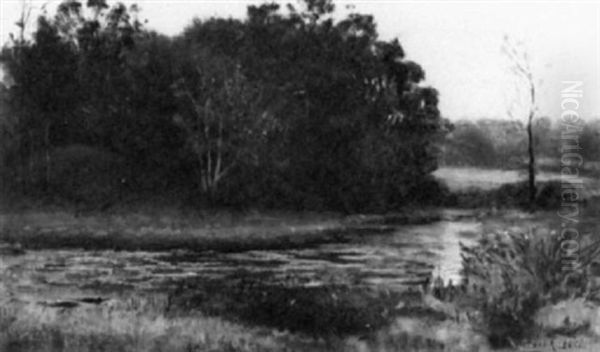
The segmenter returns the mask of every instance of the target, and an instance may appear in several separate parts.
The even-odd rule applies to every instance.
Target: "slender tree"
[[[261,102],[260,89],[246,79],[238,65],[227,58],[211,57],[204,50],[190,56],[189,67],[181,67],[182,75],[178,81],[173,84],[174,95],[180,100],[180,112],[175,115],[174,122],[183,129],[187,143],[195,156],[200,170],[198,179],[201,190],[210,201],[214,201],[220,184],[240,163],[256,157],[254,151],[256,146],[264,136],[265,130],[263,124],[268,117],[268,111],[260,108]]]
[[[515,84],[518,94],[524,95],[524,99],[515,99],[515,103],[510,107],[508,113],[512,118],[516,106],[519,105],[526,117],[527,124],[526,126],[528,141],[528,158],[529,156],[528,170],[529,207],[533,208],[536,195],[535,170],[535,157],[533,127],[533,121],[535,117],[537,108],[536,101],[536,86],[530,64],[530,60],[527,51],[518,43],[516,43],[505,35],[502,47],[502,51],[508,59],[510,63],[509,68],[516,78]]]

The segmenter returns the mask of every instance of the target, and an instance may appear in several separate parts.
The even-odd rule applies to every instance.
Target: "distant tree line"
[[[14,193],[32,197],[98,204],[122,194],[140,196],[147,194],[177,197],[193,203],[218,206],[282,207],[317,210],[378,211],[435,198],[435,181],[428,175],[436,169],[440,141],[448,129],[448,122],[440,117],[437,90],[419,85],[426,73],[416,62],[407,61],[399,41],[380,41],[372,15],[351,14],[340,20],[333,20],[334,4],[329,0],[306,0],[297,8],[291,5],[282,10],[278,4],[249,5],[246,19],[196,19],[181,34],[171,38],[146,29],[138,19],[137,6],[109,5],[104,0],[68,1],[61,3],[54,15],[40,15],[32,39],[16,38],[2,49],[1,60],[11,83],[2,90],[2,183]]]
[[[462,120],[454,123],[452,132],[446,136],[443,146],[443,152],[440,160],[442,165],[455,166],[472,166],[492,168],[514,169],[523,168],[527,161],[527,135],[524,123],[514,120],[502,120],[480,119],[475,121]],[[542,167],[558,164],[561,156],[561,136],[563,129],[558,122],[554,123],[547,116],[533,120],[534,144],[538,166]],[[578,142],[580,147],[578,151],[585,161],[594,162],[600,161],[600,120],[589,119],[581,127]]]

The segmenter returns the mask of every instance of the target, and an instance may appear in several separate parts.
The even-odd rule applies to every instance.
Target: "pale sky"
[[[440,108],[444,116],[453,119],[486,117],[507,119],[507,111],[514,93],[514,79],[508,70],[508,62],[501,52],[502,38],[506,35],[522,42],[529,54],[533,73],[537,81],[539,115],[560,116],[560,91],[564,81],[584,81],[584,96],[580,110],[583,117],[600,116],[600,1],[438,1],[364,0],[360,1],[336,1],[337,9],[346,14],[346,5],[354,5],[354,11],[374,15],[381,37],[385,39],[398,38],[410,60],[414,60],[424,67],[427,78],[425,84],[437,88],[440,93]],[[197,0],[162,1],[150,0],[129,1],[125,4],[136,3],[141,7],[140,18],[148,20],[147,27],[169,35],[178,34],[194,17],[205,18],[212,16],[244,17],[247,4],[263,1]],[[1,0],[1,28],[0,39],[2,43],[8,41],[8,33],[18,30],[14,25],[21,7],[21,0]],[[38,8],[47,1],[33,0],[34,6]],[[295,4],[296,0],[277,2]],[[59,3],[55,0],[51,4]]]

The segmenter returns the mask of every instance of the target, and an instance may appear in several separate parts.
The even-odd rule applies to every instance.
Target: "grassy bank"
[[[343,243],[356,236],[389,232],[393,225],[404,224],[426,223],[441,219],[437,210],[407,211],[387,215],[365,216],[344,216],[332,213],[317,214],[313,213],[235,213],[224,211],[218,212],[185,214],[167,210],[163,211],[136,213],[100,213],[83,216],[76,216],[69,212],[59,211],[30,211],[0,215],[0,241],[18,244],[26,249],[45,249],[78,248],[89,250],[105,249],[158,251],[180,249],[195,251],[208,251],[232,252],[259,249],[281,249],[304,248],[326,243]]]
[[[20,304],[16,302],[5,304],[0,319],[0,351],[20,352],[144,351],[186,352],[193,351],[362,351],[456,351],[479,350],[486,347],[485,339],[466,322],[457,323],[442,313],[432,311],[416,297],[397,297],[387,296],[374,307],[369,306],[372,300],[382,298],[357,289],[346,293],[322,289],[315,289],[304,293],[288,291],[281,296],[286,302],[278,300],[274,306],[261,300],[253,302],[246,301],[236,303],[240,309],[260,308],[261,325],[248,324],[248,317],[238,320],[214,316],[195,307],[177,311],[169,309],[169,300],[146,299],[141,293],[134,299],[82,305],[76,308],[55,308],[37,304]],[[274,327],[265,320],[269,315],[269,310],[293,311],[293,296],[297,305],[295,312],[307,311],[286,322],[298,325]],[[334,328],[341,328],[341,324],[354,324],[354,334],[341,334]],[[311,331],[297,328],[314,321],[321,324],[310,327]],[[403,307],[394,307],[398,301],[405,302]],[[216,309],[220,302],[213,302],[209,305]],[[386,322],[373,326],[367,324],[376,322]],[[270,298],[274,294],[280,290],[269,292]],[[334,325],[324,325],[327,321]]]
[[[100,303],[89,302],[72,308],[20,302],[14,298],[11,302],[3,302],[0,318],[0,352],[23,352],[148,351],[158,352],[223,351],[231,352],[286,351],[376,352],[409,351],[491,351],[486,334],[486,325],[479,321],[483,316],[472,315],[457,302],[448,304],[429,295],[370,293],[357,288],[346,291],[336,288],[319,288],[301,292],[297,289],[266,290],[266,295],[251,296],[236,303],[226,300],[208,297],[203,303],[202,292],[196,287],[184,298],[174,303],[168,299],[153,299],[141,293],[132,298],[119,300],[113,299]],[[544,308],[534,316],[536,323],[547,325],[536,337],[523,341],[501,351],[513,351],[523,347],[527,350],[551,351],[553,346],[576,351],[595,351],[598,346],[598,310],[575,300]],[[577,329],[565,330],[565,320],[570,324]],[[246,314],[235,318],[234,313]],[[354,330],[346,330],[349,324]],[[221,290],[220,295],[229,294]]]

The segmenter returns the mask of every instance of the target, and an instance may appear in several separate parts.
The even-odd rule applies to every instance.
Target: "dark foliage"
[[[425,202],[436,193],[436,185],[427,175],[436,168],[438,142],[445,132],[448,123],[440,117],[436,90],[418,85],[426,75],[418,64],[406,60],[399,41],[379,41],[373,17],[356,13],[334,22],[332,1],[306,1],[298,10],[291,5],[285,15],[276,4],[250,6],[245,20],[221,19],[195,20],[181,35],[171,38],[145,30],[137,18],[137,8],[91,0],[85,6],[77,0],[66,0],[60,5],[54,17],[39,17],[38,26],[31,40],[20,39],[3,48],[1,59],[13,84],[2,92],[11,118],[3,122],[3,132],[11,137],[2,147],[3,175],[8,184],[16,181],[25,193],[96,203],[115,198],[103,185],[94,195],[79,196],[67,191],[81,166],[81,157],[69,152],[59,159],[60,150],[71,150],[75,144],[100,155],[112,155],[121,161],[118,168],[126,175],[131,193],[185,194],[196,204],[223,206],[284,207],[315,210],[380,211],[404,205],[410,198]],[[416,191],[424,182],[431,191],[425,194]],[[102,184],[106,181],[90,180],[90,184]]]
[[[389,324],[394,317],[394,308],[399,298],[398,294],[378,292],[368,288],[352,287],[341,285],[327,285],[310,287],[263,283],[259,280],[230,279],[228,283],[219,281],[196,283],[191,282],[183,283],[171,293],[170,304],[170,311],[195,309],[209,315],[223,316],[231,320],[272,327],[293,332],[300,332],[316,337],[343,336],[372,333]]]
[[[542,184],[539,188],[539,190],[536,201],[537,206],[543,209],[558,209],[563,201],[562,197],[563,187],[561,181],[551,181]]]
[[[441,200],[441,204],[465,208],[487,208],[491,207],[500,208],[525,208],[529,206],[528,201],[528,187],[526,182],[517,182],[503,185],[496,189],[489,190],[473,189],[469,189],[452,193],[439,193],[447,195]],[[560,181],[550,181],[548,182],[540,182],[535,200],[534,207],[538,209],[549,210],[561,208],[563,186]],[[586,202],[582,198],[581,202]]]
[[[518,121],[481,119],[476,121],[459,121],[454,123],[452,132],[447,135],[445,139],[441,161],[444,165],[455,166],[474,166],[486,168],[517,169],[524,169],[527,162],[527,154],[526,127]],[[560,172],[560,165],[561,149],[565,144],[576,149],[586,162],[600,160],[600,143],[600,121],[591,119],[575,125],[553,124],[548,117],[540,117],[533,122],[534,146],[538,160],[536,168]]]

